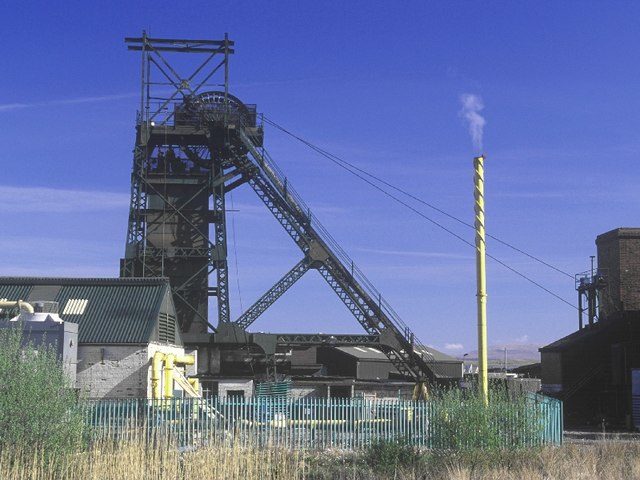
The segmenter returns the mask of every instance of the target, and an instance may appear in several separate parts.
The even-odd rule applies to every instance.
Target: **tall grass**
[[[469,450],[453,452],[424,451],[396,463],[387,469],[374,462],[368,452],[325,451],[321,452],[297,452],[273,448],[242,447],[231,444],[214,444],[196,450],[181,453],[175,448],[151,448],[145,442],[94,443],[90,449],[77,453],[65,453],[52,458],[37,450],[4,449],[0,454],[0,478],[4,480],[86,480],[190,480],[195,478],[205,480],[299,480],[415,480],[422,479],[445,480],[574,480],[620,480],[640,478],[640,444],[629,442],[605,443],[590,445],[567,445],[515,451],[495,451]]]
[[[6,449],[0,452],[0,479],[5,480],[52,480],[56,479],[75,480],[88,480],[123,479],[129,480],[180,479],[218,480],[223,479],[271,479],[294,480],[307,478],[304,458],[296,452],[272,448],[241,447],[237,445],[214,444],[191,451],[182,452],[173,444],[151,444],[140,440],[113,442],[104,441],[92,444],[90,448],[74,453],[61,453],[55,456],[43,454],[43,450],[19,449]]]

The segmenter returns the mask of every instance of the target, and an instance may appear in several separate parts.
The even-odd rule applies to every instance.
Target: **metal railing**
[[[485,409],[464,412],[473,408],[462,401],[458,403],[431,401],[388,400],[307,398],[294,399],[272,398],[242,398],[223,397],[159,400],[105,400],[84,402],[83,407],[94,438],[119,440],[169,438],[182,448],[221,442],[231,442],[246,446],[270,446],[295,449],[317,449],[334,448],[356,450],[380,441],[401,441],[416,447],[447,449],[482,447],[510,448],[560,444],[562,440],[562,401],[535,395],[518,404],[506,402]]]
[[[395,326],[400,331],[404,334],[405,338],[413,338],[414,350],[420,354],[426,362],[433,362],[433,356],[386,300],[350,257],[322,224],[288,180],[284,173],[266,149],[255,145],[255,149],[259,152],[261,164],[270,177],[272,184],[283,196],[290,206],[306,217],[313,228],[331,251],[350,272],[352,276],[370,298],[378,303],[378,306]],[[258,122],[258,126],[262,126],[262,122]]]

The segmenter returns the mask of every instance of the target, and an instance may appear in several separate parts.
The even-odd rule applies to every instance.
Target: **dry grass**
[[[588,445],[570,444],[554,448],[546,448],[529,452],[504,452],[500,454],[489,454],[487,458],[470,458],[463,455],[453,456],[445,461],[446,467],[437,472],[439,478],[455,480],[576,480],[613,480],[640,479],[640,443],[607,442]],[[418,474],[412,478],[421,478]]]
[[[217,445],[205,447],[189,452],[181,453],[175,448],[153,448],[146,446],[141,442],[125,442],[117,444],[94,445],[89,451],[56,458],[47,458],[39,453],[4,451],[0,456],[0,480],[52,480],[56,479],[75,480],[133,480],[178,479],[226,480],[237,479],[255,480],[270,479],[294,480],[305,478],[305,465],[303,460],[297,453],[270,448],[264,449]]]
[[[598,479],[609,480],[640,479],[640,443],[613,442],[590,445],[565,445],[561,447],[529,451],[493,452],[424,453],[417,465],[407,466],[398,465],[393,474],[385,473],[361,454],[333,452],[305,453],[268,448],[243,448],[232,445],[216,445],[204,447],[190,452],[180,453],[174,448],[148,448],[141,442],[125,442],[118,444],[95,444],[89,451],[63,457],[49,458],[36,452],[4,450],[0,455],[0,479],[5,480],[51,480],[55,479],[84,480],[121,480],[189,479],[196,478],[204,480],[313,479],[386,479],[515,480],[585,480]]]

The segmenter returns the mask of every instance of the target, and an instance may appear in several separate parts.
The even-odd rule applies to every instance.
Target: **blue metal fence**
[[[224,398],[152,400],[105,400],[84,402],[87,421],[95,438],[127,439],[143,437],[147,440],[168,436],[184,447],[220,442],[238,442],[242,445],[269,446],[299,449],[323,449],[327,448],[360,449],[374,442],[400,440],[414,446],[429,448],[457,448],[491,446],[507,448],[521,446],[556,445],[562,442],[562,403],[558,400],[536,395],[516,404],[507,402],[471,412],[472,407],[463,402],[453,405],[449,402],[426,401],[305,398],[298,399],[266,398],[237,399],[232,397]]]

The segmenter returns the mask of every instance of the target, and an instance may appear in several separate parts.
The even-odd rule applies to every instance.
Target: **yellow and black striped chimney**
[[[475,210],[475,233],[477,288],[477,325],[478,347],[478,368],[479,392],[485,403],[488,403],[488,382],[487,349],[486,286],[486,254],[485,231],[484,172],[484,154],[474,158],[474,188]]]

